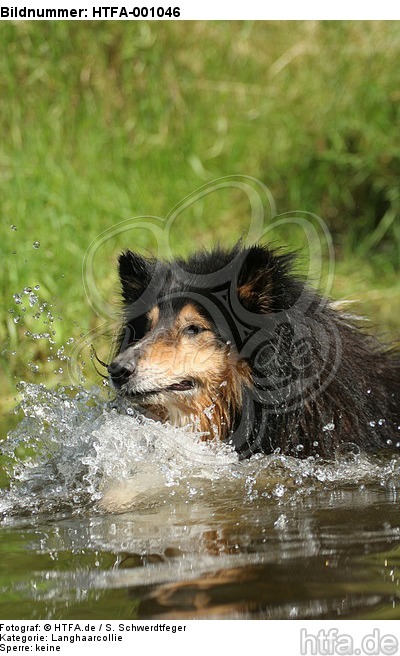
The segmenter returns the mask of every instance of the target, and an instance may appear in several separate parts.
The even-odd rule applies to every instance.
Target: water
[[[0,493],[0,616],[5,619],[30,618],[116,618],[388,618],[399,617],[400,522],[397,497],[400,486],[400,461],[397,455],[383,458],[362,456],[351,444],[341,449],[335,461],[327,465],[311,459],[302,461],[276,454],[240,462],[228,445],[202,442],[198,434],[158,423],[136,413],[127,403],[111,400],[97,387],[87,390],[69,387],[50,392],[43,385],[21,384],[20,422],[3,445],[3,458],[7,461],[12,483]]]

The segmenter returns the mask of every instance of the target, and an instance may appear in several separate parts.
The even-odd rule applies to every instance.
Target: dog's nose
[[[130,376],[134,373],[135,369],[135,365],[131,362],[121,363],[117,361],[113,361],[107,368],[109,374],[113,382],[116,387],[120,387],[127,382]]]

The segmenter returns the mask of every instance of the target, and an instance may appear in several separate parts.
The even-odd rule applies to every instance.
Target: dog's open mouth
[[[130,395],[134,397],[139,399],[143,399],[150,396],[155,395],[161,394],[167,392],[184,392],[192,390],[195,386],[195,380],[183,380],[165,387],[146,390],[132,390]]]
[[[183,380],[183,381],[171,385],[166,388],[164,388],[168,391],[185,391],[193,389],[194,385],[194,381],[190,380]]]

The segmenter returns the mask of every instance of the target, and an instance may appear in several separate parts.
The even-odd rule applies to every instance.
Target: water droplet
[[[350,442],[346,442],[339,445],[335,453],[336,457],[341,460],[348,463],[354,462],[358,460],[360,455],[360,449],[358,445]]]
[[[17,316],[13,318],[13,320],[15,324],[19,323],[21,317],[19,316]]]
[[[285,514],[281,514],[278,519],[274,522],[274,528],[279,529],[285,529],[288,523],[287,517]]]
[[[300,444],[296,446],[296,451],[299,452],[303,451],[304,450],[304,446],[301,444]]]
[[[203,412],[210,421],[213,420],[214,416],[214,414],[213,412],[215,408],[215,405],[213,404],[206,408],[205,408]]]
[[[280,498],[284,495],[285,491],[285,486],[281,484],[277,484],[274,489],[273,492],[273,493],[276,497]]]
[[[314,447],[316,447],[320,444],[319,443],[318,441],[314,441],[313,444]]]
[[[13,224],[10,226],[11,230],[16,231],[17,229],[17,227]]]
[[[16,304],[21,304],[21,295],[17,293],[14,293],[13,296],[14,299]]]
[[[38,283],[36,286],[35,284],[34,290],[37,291],[40,289],[40,285]]]
[[[38,249],[40,246],[40,242],[38,241],[34,241],[32,245],[34,249]]]
[[[335,424],[333,422],[329,422],[322,428],[323,432],[333,431],[335,428]]]
[[[381,426],[385,424],[385,419],[379,419],[378,421],[378,425]]]

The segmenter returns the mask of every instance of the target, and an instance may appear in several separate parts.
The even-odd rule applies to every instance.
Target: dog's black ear
[[[119,275],[121,283],[123,299],[126,303],[131,303],[137,300],[144,292],[151,282],[154,269],[154,262],[128,250],[119,256]]]
[[[265,313],[274,309],[276,304],[277,298],[281,293],[281,288],[287,279],[287,276],[290,271],[292,262],[295,257],[291,254],[280,254],[261,246],[253,246],[243,251],[243,261],[238,278],[238,295],[241,302],[245,308],[251,311]]]

